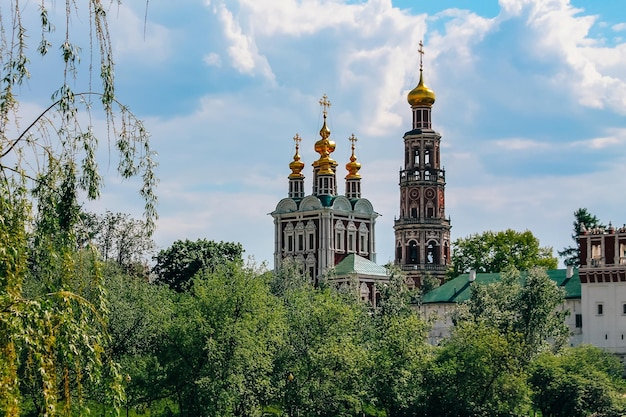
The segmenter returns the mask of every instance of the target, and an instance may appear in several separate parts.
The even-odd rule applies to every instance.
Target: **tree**
[[[162,347],[160,361],[166,372],[169,389],[178,404],[180,416],[211,415],[256,416],[260,414],[261,407],[269,402],[277,388],[271,381],[274,370],[274,356],[283,344],[285,326],[282,306],[277,298],[270,294],[268,281],[253,268],[237,262],[230,262],[197,275],[189,291],[177,294],[179,300],[175,307],[176,312]]]
[[[501,273],[501,281],[486,285],[477,285],[472,288],[472,295],[469,301],[460,307],[454,318],[455,325],[460,325],[465,322],[483,323],[495,329],[512,343],[520,346],[518,360],[525,365],[540,352],[547,350],[558,351],[566,342],[569,335],[569,330],[565,323],[566,311],[555,311],[563,302],[565,293],[563,289],[558,287],[541,268],[533,268],[522,275],[519,271],[511,268]]]
[[[155,249],[155,245],[145,221],[132,218],[129,214],[108,212],[103,215],[88,213],[81,213],[77,233],[79,240],[79,245],[94,245],[105,262],[114,262],[122,268],[128,274],[147,278],[147,261]]]
[[[64,19],[59,22],[51,21],[46,2],[34,4],[11,1],[0,6],[0,158],[0,310],[0,415],[17,416],[25,403],[18,387],[29,387],[29,396],[41,415],[70,414],[72,407],[81,406],[82,383],[87,380],[98,381],[105,377],[111,378],[102,391],[112,393],[114,402],[119,404],[122,392],[117,367],[101,350],[107,339],[106,328],[107,309],[98,259],[89,250],[77,252],[75,226],[79,213],[77,201],[84,196],[90,199],[98,198],[102,182],[96,158],[97,144],[109,138],[119,153],[119,174],[126,178],[138,176],[142,179],[140,193],[145,200],[148,229],[152,229],[156,220],[154,188],[156,184],[153,155],[144,125],[115,98],[112,49],[107,24],[107,9],[100,0],[90,0],[84,5],[67,0]],[[31,57],[37,57],[36,62],[49,62],[50,68],[55,68],[55,59],[47,53],[58,46],[62,65],[60,69],[61,85],[50,89],[52,100],[38,116],[23,124],[20,112],[20,86],[29,78]],[[99,56],[101,89],[92,91],[90,70],[84,83],[79,75],[81,50],[92,51],[96,62]],[[91,122],[96,108],[99,101],[108,128],[102,137]],[[25,292],[24,285],[27,277],[42,280],[41,292]],[[70,27],[77,22],[89,22],[86,31],[72,39]],[[90,280],[91,303],[75,284]],[[90,89],[83,92],[72,91],[75,85],[88,85]],[[37,48],[29,47],[30,39],[41,39]],[[28,27],[26,22],[37,22],[36,27]],[[40,19],[30,18],[34,12]],[[62,30],[56,34],[57,23]],[[75,43],[80,38],[85,44]]]
[[[368,317],[364,304],[330,287],[322,289],[310,287],[290,290],[283,299],[286,310],[287,328],[285,345],[277,360],[277,384],[284,389],[283,403],[288,416],[330,416],[353,415],[362,409],[365,400],[367,373],[370,357],[365,343]]]
[[[624,384],[622,377],[622,367],[617,357],[610,353],[595,347],[583,345],[575,348],[569,348],[559,355],[548,353],[541,355],[533,364],[530,371],[529,380],[533,390],[532,397],[535,405],[545,417],[581,417],[594,413],[598,415],[613,416],[623,415],[626,403],[623,398]]]
[[[530,231],[518,232],[508,228],[506,231],[496,232],[489,231],[472,235],[466,238],[459,238],[453,244],[454,248],[451,260],[454,268],[453,275],[457,276],[472,269],[478,272],[499,272],[511,266],[519,270],[527,270],[533,267],[542,267],[546,269],[556,269],[558,261],[552,254],[552,247],[540,247],[539,241]]]
[[[523,369],[519,363],[518,346],[493,327],[484,322],[463,322],[454,328],[452,334],[436,352],[436,356],[425,372],[425,401],[422,415],[448,417],[504,416],[521,415],[529,408],[529,391],[526,384]]]
[[[572,238],[576,244],[573,246],[567,247],[560,251],[558,251],[558,255],[564,259],[565,265],[571,265],[577,268],[580,264],[580,249],[578,239],[582,231],[583,226],[588,229],[599,228],[603,228],[605,227],[596,216],[591,214],[586,208],[580,208],[574,212],[573,233]]]
[[[155,258],[156,263],[152,270],[156,275],[155,282],[167,285],[179,292],[187,289],[193,277],[200,271],[206,270],[213,271],[219,266],[231,262],[242,262],[243,249],[240,243],[218,242],[199,239],[197,241],[183,240],[176,241],[167,249],[160,251]]]

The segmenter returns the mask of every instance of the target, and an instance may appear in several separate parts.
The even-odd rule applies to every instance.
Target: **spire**
[[[297,132],[293,139],[295,143],[295,153],[293,157],[293,161],[289,164],[289,168],[293,171],[289,176],[290,179],[300,178],[304,178],[304,176],[301,172],[304,167],[304,163],[300,160],[301,158],[299,152],[299,145],[302,139]]]
[[[424,52],[423,47],[423,43],[420,39],[418,52],[420,56],[420,77],[418,85],[414,89],[410,91],[407,97],[407,100],[411,107],[430,107],[434,104],[436,97],[434,92],[424,84],[423,77],[423,58]]]
[[[355,144],[358,140],[353,133],[349,139],[351,142],[351,149],[352,153],[350,158],[350,162],[346,164],[346,168],[349,174],[344,178],[349,179],[360,179],[361,177],[358,172],[361,168],[361,164],[357,160],[355,153]]]

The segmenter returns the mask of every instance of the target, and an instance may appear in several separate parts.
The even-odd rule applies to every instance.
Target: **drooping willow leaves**
[[[90,246],[79,245],[76,234],[81,199],[97,199],[103,184],[103,175],[98,163],[98,148],[104,146],[110,156],[116,154],[118,172],[124,178],[139,177],[139,192],[144,201],[147,228],[153,231],[156,219],[155,170],[154,152],[150,147],[148,134],[143,125],[115,96],[112,47],[107,20],[109,13],[120,5],[118,0],[103,1],[99,0],[54,2],[9,0],[0,4],[0,414],[16,417],[26,403],[40,415],[62,415],[81,414],[91,393],[98,392],[101,400],[117,405],[123,396],[118,366],[106,356],[108,314],[98,255]],[[50,62],[46,80],[62,80],[56,85],[46,85],[51,100],[45,104],[24,95],[35,59],[37,63]]]

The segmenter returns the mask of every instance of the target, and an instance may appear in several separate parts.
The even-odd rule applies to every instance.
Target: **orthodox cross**
[[[331,106],[331,102],[327,100],[329,99],[325,93],[322,98],[323,99],[320,99],[319,103],[323,108],[323,113],[326,117],[328,108]]]
[[[356,136],[355,136],[353,132],[349,139],[352,144],[352,150],[356,149],[355,148],[355,144],[358,140]]]
[[[300,149],[299,148],[299,145],[302,140],[302,139],[297,132],[293,139],[296,145],[296,150]]]
[[[420,56],[420,71],[422,70],[423,66],[423,56],[425,52],[424,53],[423,47],[423,43],[420,39],[418,52]]]

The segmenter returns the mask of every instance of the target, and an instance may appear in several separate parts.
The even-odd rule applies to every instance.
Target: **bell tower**
[[[404,134],[404,168],[399,172],[400,201],[400,213],[394,223],[395,241],[395,262],[407,275],[410,284],[420,286],[423,278],[429,275],[443,281],[450,259],[450,220],[445,215],[445,170],[441,167],[440,154],[441,136],[431,128],[431,112],[435,99],[435,93],[425,85],[423,74],[423,44],[420,40],[419,48],[420,60],[420,76],[418,85],[409,92],[407,99],[412,111],[412,129]]]

